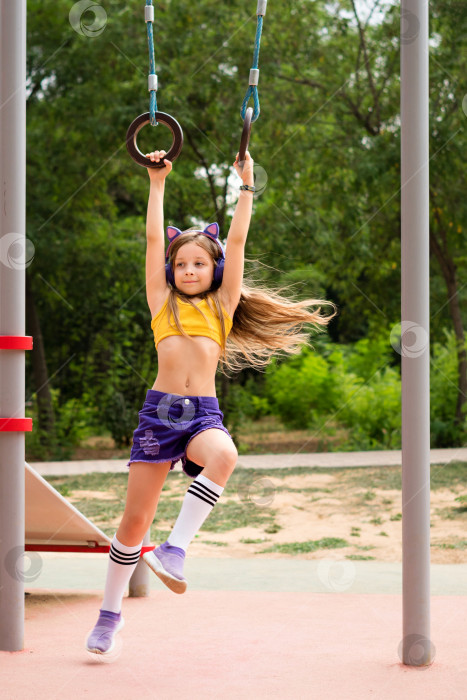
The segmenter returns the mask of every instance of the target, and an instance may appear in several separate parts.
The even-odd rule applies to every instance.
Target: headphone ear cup
[[[172,285],[173,286],[175,286],[175,281],[171,264],[170,263],[166,263],[165,267],[166,277],[166,281]]]
[[[220,286],[222,282],[223,276],[225,259],[223,258],[219,258],[217,262],[217,264],[214,271],[213,282],[216,286]]]

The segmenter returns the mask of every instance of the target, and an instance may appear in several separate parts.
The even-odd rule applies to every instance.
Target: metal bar
[[[109,545],[77,545],[65,544],[61,545],[43,544],[25,544],[25,551],[46,552],[64,552],[71,553],[75,552],[92,554],[97,553],[109,553],[110,547]],[[145,553],[154,549],[154,545],[150,546],[143,546],[141,552],[141,556]],[[148,567],[145,564],[145,568],[149,571]]]
[[[144,561],[140,559],[129,581],[129,597],[145,597],[149,596],[150,588],[150,572],[149,568]],[[152,550],[154,548],[148,546],[150,543],[150,528],[145,535],[143,541],[142,553]]]
[[[26,43],[26,0],[0,0],[0,174],[1,178],[0,211],[0,335],[25,336],[25,266],[18,257],[18,247],[25,249],[25,191]],[[0,437],[0,650],[18,651],[24,648],[24,546],[25,456],[23,432],[1,432]],[[24,417],[25,371],[25,351],[1,350],[0,355],[0,415],[20,418]],[[11,250],[13,238],[15,250]]]
[[[402,367],[402,517],[403,559],[403,620],[402,659],[404,664],[415,666],[428,665],[433,660],[432,645],[430,638],[430,437],[429,278],[429,166],[428,51],[428,0],[401,0],[401,135],[402,301],[401,345]]]

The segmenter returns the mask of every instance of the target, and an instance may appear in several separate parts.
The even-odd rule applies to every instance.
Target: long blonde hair
[[[337,313],[336,306],[331,302],[318,299],[295,300],[290,297],[290,288],[273,289],[264,285],[242,283],[240,300],[233,317],[233,326],[227,339],[219,289],[211,289],[203,295],[209,307],[220,321],[222,342],[220,360],[220,368],[225,374],[227,370],[236,372],[245,367],[263,368],[269,364],[273,356],[284,354],[299,354],[303,345],[309,345],[309,331],[305,330],[305,326],[310,326],[315,330],[322,330]],[[195,242],[208,252],[216,265],[220,254],[217,244],[194,227],[185,231],[173,242],[170,253],[169,261],[172,266],[180,246],[190,242]],[[201,310],[190,298],[171,286],[167,310],[169,322],[172,314],[176,327],[182,335],[189,337],[181,325],[176,297],[178,297],[189,303],[206,318]],[[335,310],[331,315],[325,316],[320,313],[322,304],[330,306]],[[289,297],[281,296],[284,291],[288,291]],[[311,311],[307,309],[317,306],[317,310]]]

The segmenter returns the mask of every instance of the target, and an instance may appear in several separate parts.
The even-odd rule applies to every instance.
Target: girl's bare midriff
[[[215,376],[221,352],[221,349],[217,342],[210,338],[202,336],[170,336],[160,341],[157,348],[158,360],[158,373],[152,389],[163,392],[188,396],[209,396],[216,397]],[[234,310],[224,296],[220,295],[221,304],[232,319]],[[159,312],[168,297],[168,292],[161,302],[160,306],[154,310],[153,317]],[[193,296],[192,301],[197,304],[201,299]]]
[[[215,381],[215,375],[220,353],[220,346],[213,340],[207,337],[195,336],[187,338],[183,336],[170,336],[160,341],[158,345],[158,374],[152,389],[166,393],[196,396],[216,396]]]

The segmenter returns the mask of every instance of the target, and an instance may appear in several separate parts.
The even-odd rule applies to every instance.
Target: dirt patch
[[[402,558],[402,513],[400,467],[381,468],[325,469],[235,470],[215,508],[190,546],[190,553],[199,556],[280,558],[284,557],[352,559],[365,559],[399,563]],[[430,517],[431,559],[432,563],[467,563],[467,507],[455,499],[466,493],[467,463],[432,469],[431,513]],[[82,475],[69,482],[67,498],[95,523],[111,536],[119,525],[125,504],[126,475],[116,475],[99,491],[94,475]],[[174,524],[190,481],[184,474],[177,471],[170,474],[164,487],[151,531],[151,541],[157,544],[168,536]],[[67,486],[67,480],[60,477],[60,485]]]
[[[346,437],[346,431],[337,428],[335,435],[316,436],[316,430],[285,430],[281,426],[274,429],[277,425],[277,420],[273,417],[264,417],[259,423],[260,427],[257,431],[250,427],[249,431],[239,431],[235,435],[236,442],[240,454],[281,454],[290,452],[294,453],[299,451],[314,452],[326,452],[337,447]]]
[[[94,499],[114,501],[115,499],[115,494],[111,492],[98,491],[82,490],[74,490],[72,496],[69,500],[73,501],[83,499]]]
[[[273,486],[271,502],[262,504],[258,496],[257,503],[249,504],[254,508],[270,508],[276,511],[277,532],[267,532],[271,527],[243,527],[219,533],[201,531],[190,548],[194,556],[213,556],[214,550],[219,557],[252,557],[273,558],[298,556],[309,559],[334,558],[370,559],[379,561],[400,562],[402,558],[401,490],[377,488],[367,489],[356,485],[352,486],[341,471],[334,474],[313,474],[276,478],[269,473],[267,479]],[[431,495],[431,563],[467,563],[467,510],[454,500],[463,490],[446,488],[433,491]],[[345,540],[348,546],[328,549],[320,546],[314,551],[302,553],[297,545],[297,553],[263,551],[276,545],[321,541],[324,545],[338,539]],[[219,544],[206,544],[210,542],[214,540]]]

